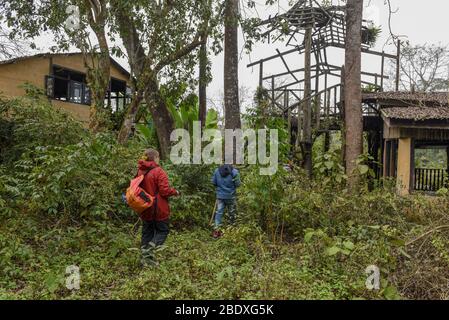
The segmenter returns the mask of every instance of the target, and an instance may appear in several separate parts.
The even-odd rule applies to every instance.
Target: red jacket
[[[157,195],[157,208],[156,215],[154,215],[152,207],[142,214],[142,219],[149,221],[153,220],[162,221],[169,219],[170,215],[170,210],[168,198],[172,196],[176,195],[177,191],[169,186],[169,181],[166,172],[157,164],[153,161],[146,161],[140,160],[138,163],[138,175],[145,174],[149,169],[153,168],[145,177],[141,185],[142,188],[148,193],[153,196]]]

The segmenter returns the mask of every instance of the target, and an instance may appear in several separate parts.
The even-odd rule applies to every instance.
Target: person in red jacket
[[[155,206],[149,209],[142,214],[142,222],[143,220],[141,244],[142,252],[142,263],[153,265],[157,264],[154,254],[155,248],[164,244],[169,234],[169,226],[170,210],[168,198],[172,196],[176,196],[180,194],[176,189],[170,187],[168,177],[165,171],[159,165],[159,152],[153,149],[149,149],[145,151],[145,160],[138,161],[138,175],[146,175],[143,180],[141,186],[145,191],[156,198]]]

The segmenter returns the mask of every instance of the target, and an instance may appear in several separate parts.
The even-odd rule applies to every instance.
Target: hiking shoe
[[[142,267],[157,267],[159,266],[159,262],[157,260],[153,259],[147,259],[141,258],[141,263]]]
[[[218,239],[222,237],[223,233],[219,230],[214,230],[212,234],[212,236],[214,239]]]
[[[151,242],[150,244],[141,248],[141,255],[142,255],[141,259],[141,263],[145,266],[152,266],[156,264],[158,264],[157,263],[154,251],[155,249],[154,245],[151,245]]]

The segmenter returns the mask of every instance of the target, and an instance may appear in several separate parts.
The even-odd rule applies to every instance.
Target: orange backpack
[[[130,185],[127,190],[125,195],[128,206],[135,212],[140,215],[146,210],[152,207],[156,202],[156,197],[152,196],[148,193],[142,188],[140,186],[142,182],[145,177],[151,170],[150,168],[146,173],[135,178],[131,180]]]

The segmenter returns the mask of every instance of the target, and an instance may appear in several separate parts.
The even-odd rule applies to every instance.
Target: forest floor
[[[7,276],[1,280],[0,299],[327,299],[350,298],[342,279],[332,279],[331,274],[317,270],[309,269],[303,260],[301,244],[268,244],[261,233],[251,241],[247,237],[255,233],[246,226],[226,230],[224,237],[218,240],[211,239],[209,230],[199,228],[180,231],[172,230],[165,247],[158,254],[160,264],[157,268],[142,267],[140,263],[139,237],[140,233],[139,225],[125,224],[118,226],[111,223],[93,223],[88,225],[65,227],[62,221],[52,222],[24,216],[8,220],[8,224],[2,223],[0,229],[1,255],[11,262],[3,271]],[[74,264],[80,268],[80,290],[68,290],[65,283],[71,274],[66,274],[66,268]]]
[[[142,267],[140,263],[140,223],[92,222],[82,225],[72,221],[52,221],[31,215],[24,214],[1,222],[0,227],[0,237],[3,274],[0,285],[0,299],[367,299],[401,299],[395,286],[383,279],[381,291],[368,291],[365,286],[366,277],[365,268],[355,258],[335,255],[332,259],[319,254],[316,246],[301,241],[273,243],[267,239],[265,234],[252,226],[245,224],[225,230],[224,237],[218,240],[211,239],[210,230],[203,228],[172,230],[165,247],[156,254],[161,264],[157,267]],[[80,290],[70,290],[65,286],[71,277],[66,268],[73,265],[80,268]],[[396,271],[394,275],[384,275],[390,280],[401,273]],[[433,288],[421,288],[428,291]]]

